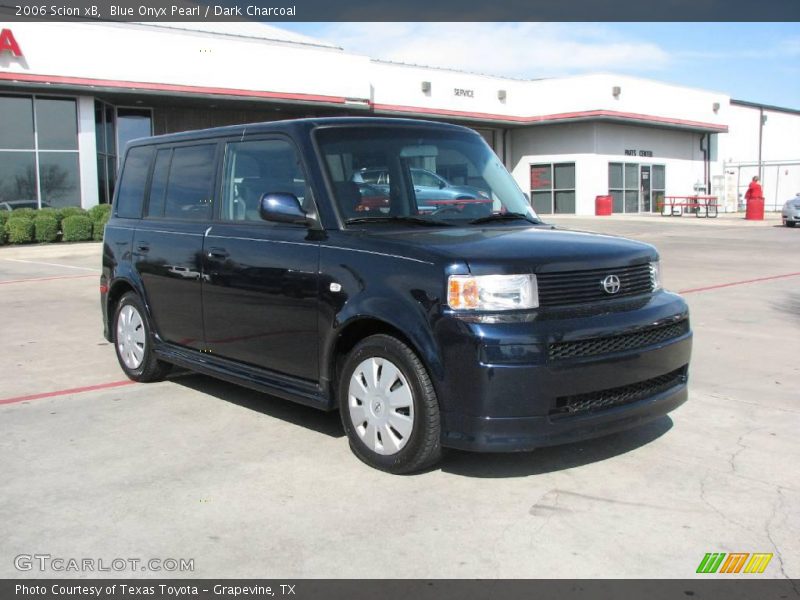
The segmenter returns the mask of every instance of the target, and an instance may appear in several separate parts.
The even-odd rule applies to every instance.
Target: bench
[[[682,216],[685,209],[689,212],[694,212],[695,216],[699,218],[717,218],[719,203],[717,202],[718,198],[714,196],[691,195],[693,196],[664,196],[663,201],[657,204],[661,216]]]

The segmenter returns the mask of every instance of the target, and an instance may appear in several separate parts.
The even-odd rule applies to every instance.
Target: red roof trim
[[[604,118],[619,119],[706,129],[721,132],[728,132],[728,127],[724,125],[658,116],[607,110],[593,110],[524,117],[519,116],[430,108],[426,108],[381,104],[373,104],[375,110],[390,112],[416,113],[467,118],[486,119],[518,123],[523,124],[548,123],[589,118]]]
[[[345,104],[346,97],[312,94],[277,92],[145,82],[137,82],[50,75],[39,75],[11,72],[0,72],[0,80],[53,84],[62,84],[92,87],[108,87],[137,90],[205,94],[281,100],[289,100],[335,104]],[[593,110],[524,117],[520,116],[420,107],[372,103],[371,107],[377,111],[467,118],[525,124],[547,123],[592,118],[618,119],[645,123],[687,127],[719,132],[728,132],[728,127],[724,125],[658,116],[607,110]]]
[[[220,95],[272,99],[278,99],[345,104],[345,97],[311,94],[275,92],[226,88],[182,85],[145,82],[136,82],[48,75],[33,75],[24,73],[2,72],[0,76],[0,80],[4,80],[54,84],[62,84],[97,87],[109,87],[149,91],[175,92]]]

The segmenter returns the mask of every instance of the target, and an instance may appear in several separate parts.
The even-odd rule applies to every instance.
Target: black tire
[[[415,353],[404,343],[388,335],[374,335],[363,340],[354,347],[345,360],[340,373],[338,385],[338,396],[341,419],[353,453],[366,464],[377,469],[396,474],[410,473],[424,469],[437,463],[441,456],[441,428],[439,407],[436,394],[426,369]],[[349,387],[356,370],[363,362],[373,358],[387,360],[395,366],[405,379],[410,389],[413,406],[413,415],[411,431],[400,450],[392,454],[380,454],[368,446],[357,431],[357,425],[353,423],[349,405]],[[388,400],[385,409],[390,409]]]
[[[134,381],[146,383],[160,380],[164,378],[172,368],[171,364],[158,360],[154,351],[154,340],[151,327],[146,310],[138,295],[132,292],[128,292],[120,299],[115,312],[112,330],[115,350],[120,366],[127,376]],[[127,307],[131,307],[140,317],[141,325],[137,330],[141,328],[143,344],[142,352],[143,356],[140,363],[135,366],[130,366],[126,363],[118,336],[120,316]]]
[[[785,224],[788,227],[795,227],[796,223],[797,222],[791,221],[786,221]]]

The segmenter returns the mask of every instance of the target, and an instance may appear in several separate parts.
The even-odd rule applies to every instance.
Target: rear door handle
[[[207,254],[208,258],[224,259],[229,257],[229,254],[225,249],[221,248],[210,248]]]
[[[139,252],[145,253],[149,251],[150,247],[148,242],[139,242],[136,247]]]

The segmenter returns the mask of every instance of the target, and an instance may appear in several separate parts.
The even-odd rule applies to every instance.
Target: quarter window
[[[153,153],[152,147],[134,147],[128,152],[116,200],[116,215],[123,218],[140,218],[147,180]]]

